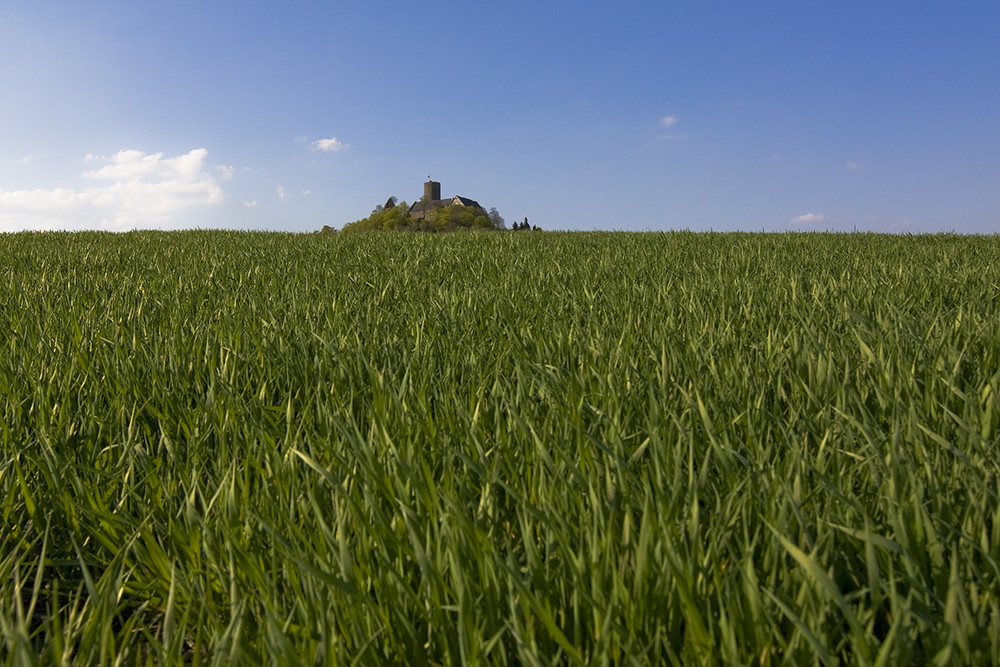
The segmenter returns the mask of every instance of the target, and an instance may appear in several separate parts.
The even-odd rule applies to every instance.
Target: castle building
[[[477,201],[465,197],[457,196],[447,199],[441,199],[441,183],[434,181],[429,181],[424,184],[424,196],[418,201],[413,203],[409,209],[410,216],[416,220],[424,219],[430,211],[447,206],[458,206],[471,207],[477,209],[485,216],[486,212]]]

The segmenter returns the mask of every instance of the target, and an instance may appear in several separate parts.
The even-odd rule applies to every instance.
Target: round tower
[[[423,199],[427,201],[435,201],[441,199],[441,183],[434,181],[427,181],[424,185],[424,194]]]

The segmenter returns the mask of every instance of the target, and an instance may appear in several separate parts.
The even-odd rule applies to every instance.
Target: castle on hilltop
[[[447,199],[441,199],[441,183],[434,181],[427,181],[424,185],[424,194],[422,198],[411,205],[409,209],[409,215],[415,220],[423,220],[431,211],[448,206],[456,206],[469,207],[477,210],[483,215],[487,215],[485,209],[476,201],[467,197],[457,196]]]

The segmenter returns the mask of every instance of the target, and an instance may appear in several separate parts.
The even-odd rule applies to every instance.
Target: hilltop
[[[344,225],[343,231],[401,230],[408,231],[443,232],[465,230],[505,230],[504,220],[494,207],[488,212],[476,200],[463,196],[441,197],[441,183],[428,180],[424,185],[424,196],[411,205],[392,196],[382,205],[377,206],[368,217]]]

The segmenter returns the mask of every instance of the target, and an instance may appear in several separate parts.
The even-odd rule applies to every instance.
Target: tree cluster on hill
[[[512,227],[512,231],[541,231],[540,227],[530,225],[526,216],[524,222],[520,223],[515,222]]]
[[[464,230],[505,230],[504,220],[494,207],[488,214],[480,208],[457,205],[448,205],[428,211],[421,220],[410,215],[408,203],[391,196],[384,205],[378,205],[368,217],[347,224],[342,228],[343,232],[386,230],[434,232],[446,232]]]

